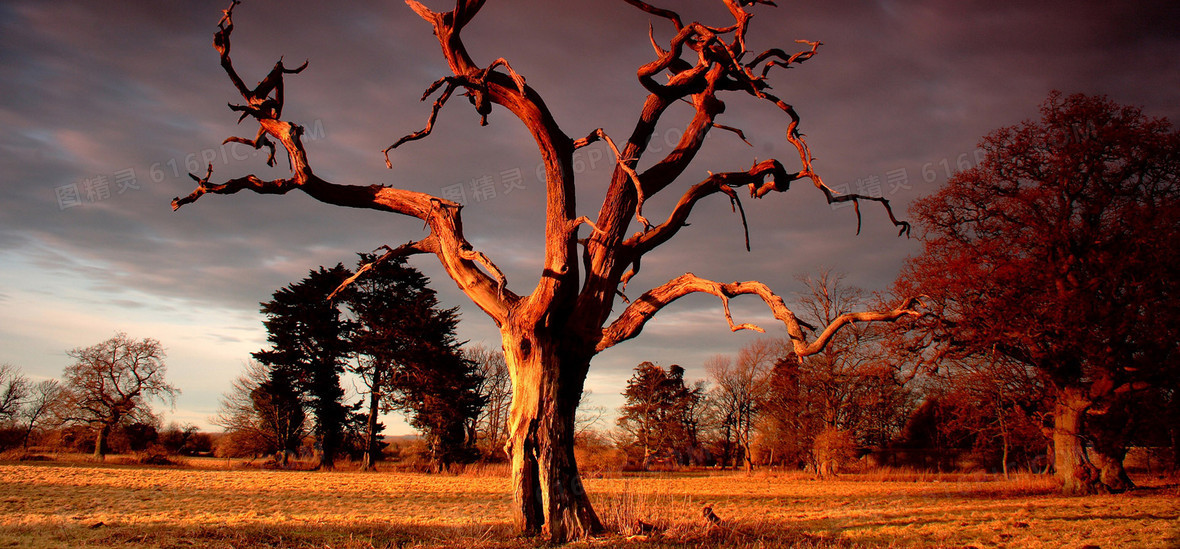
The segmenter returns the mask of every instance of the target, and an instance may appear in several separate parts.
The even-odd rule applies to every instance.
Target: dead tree
[[[638,69],[638,81],[648,92],[632,134],[620,147],[600,128],[575,139],[562,131],[539,94],[502,57],[482,66],[470,55],[460,35],[484,4],[484,0],[457,0],[453,11],[436,13],[415,0],[405,0],[432,27],[451,72],[428,87],[424,99],[436,94],[426,127],[396,141],[383,152],[391,169],[390,150],[428,136],[440,111],[457,92],[465,94],[485,123],[495,104],[517,116],[533,137],[544,166],[546,202],[544,259],[535,286],[527,293],[514,292],[493,260],[465,239],[460,204],[424,193],[380,185],[349,185],[324,180],[313,171],[301,139],[303,127],[282,119],[284,78],[308,67],[287,68],[281,59],[255,89],[246,87],[229,58],[234,2],[220,19],[214,40],[222,65],[245,102],[230,108],[258,121],[260,128],[254,139],[232,137],[226,140],[270,149],[272,165],[275,140],[287,150],[291,176],[267,181],[251,174],[219,183],[211,183],[212,165],[203,176],[192,175],[198,186],[190,195],[172,201],[174,210],[209,194],[232,194],[243,190],[280,195],[296,189],[331,205],[379,210],[418,218],[426,224],[427,237],[392,248],[383,257],[433,253],[461,290],[498,325],[514,388],[506,450],[512,459],[513,516],[518,530],[560,541],[594,534],[602,529],[579,478],[573,451],[576,406],[593,356],[639,334],[648,320],[670,303],[690,294],[712,294],[721,300],[731,330],[762,328],[733,321],[728,300],[749,293],[763,300],[793,340],[795,353],[804,356],[820,351],[840,327],[852,322],[889,321],[915,314],[910,300],[891,311],[847,314],[820,330],[801,322],[767,286],[757,281],[722,283],[685,273],[629,301],[621,293],[647,254],[679,233],[699,201],[721,194],[740,212],[739,189],[746,188],[753,199],[788,190],[795,180],[808,179],[828,202],[851,202],[859,208],[860,201],[879,201],[902,234],[910,225],[895,218],[885,198],[833,193],[813,170],[811,153],[799,129],[800,120],[793,106],[772,94],[766,77],[772,69],[802,63],[815,55],[820,42],[799,41],[806,47],[793,54],[776,48],[755,55],[745,49],[752,4],[773,4],[767,0],[722,0],[735,22],[723,28],[684,22],[677,13],[634,0],[626,2],[673,25],[676,35],[663,47],[650,35],[656,58]],[[656,223],[643,216],[643,203],[676,183],[713,128],[742,133],[714,121],[724,110],[721,94],[745,95],[776,108],[786,123],[786,138],[798,153],[799,171],[791,172],[777,159],[758,161],[746,172],[713,173],[685,190],[666,219]],[[604,201],[595,219],[580,215],[575,205],[574,152],[600,140],[609,144],[617,160]],[[635,170],[663,113],[682,100],[696,111],[675,148],[641,173]],[[613,307],[620,298],[627,306],[611,321]],[[643,229],[628,235],[630,223],[637,221]]]

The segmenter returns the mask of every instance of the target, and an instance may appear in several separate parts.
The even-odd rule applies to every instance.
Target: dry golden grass
[[[534,541],[512,538],[507,510],[510,500],[506,478],[483,475],[437,476],[410,473],[300,472],[242,469],[100,466],[54,462],[34,464],[0,464],[0,547],[534,547]],[[1144,488],[1125,495],[1071,498],[1054,495],[1051,480],[1026,475],[1007,481],[984,475],[849,475],[833,481],[815,481],[802,474],[709,474],[697,473],[587,480],[587,485],[604,520],[621,533],[573,546],[684,547],[884,547],[1180,547],[1180,488],[1139,478]],[[725,522],[723,528],[711,526],[700,517],[703,505],[710,505]],[[650,536],[637,529],[638,520],[656,527],[659,533]]]

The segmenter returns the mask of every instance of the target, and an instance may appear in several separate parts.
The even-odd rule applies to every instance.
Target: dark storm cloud
[[[219,145],[229,135],[253,136],[257,126],[240,124],[224,104],[238,101],[210,43],[220,11],[229,2],[26,2],[0,5],[0,176],[6,199],[0,203],[0,253],[17,254],[46,272],[71,275],[111,305],[136,312],[144,295],[252,312],[278,287],[297,279],[317,265],[354,262],[353,253],[421,237],[420,221],[329,207],[301,195],[208,197],[173,214],[167,203],[193,189],[186,172],[214,163],[214,180],[255,173],[264,178],[285,176],[285,158],[271,169],[249,150]],[[752,48],[797,47],[795,39],[823,40],[819,55],[801,66],[771,74],[775,92],[797,107],[820,173],[829,185],[853,191],[865,185],[892,199],[900,216],[912,200],[933,191],[962,159],[974,162],[974,146],[987,131],[1031,117],[1049,90],[1108,94],[1117,102],[1141,105],[1151,115],[1179,117],[1180,21],[1174,2],[960,2],[879,0],[796,3],[757,9],[750,36]],[[504,109],[494,109],[487,128],[460,97],[441,113],[433,136],[393,152],[394,170],[386,169],[379,150],[424,125],[430,108],[418,97],[446,68],[431,30],[400,2],[325,3],[247,1],[236,10],[232,57],[245,80],[257,82],[281,55],[290,66],[309,59],[308,71],[287,77],[285,117],[311,129],[308,152],[318,175],[343,183],[383,183],[433,193],[519,170],[522,188],[468,205],[464,212],[469,239],[505,269],[515,292],[528,292],[539,273],[544,188],[534,175],[538,160],[530,135]],[[645,259],[643,272],[627,290],[632,297],[687,270],[723,281],[760,279],[789,296],[799,288],[793,277],[824,265],[849,273],[849,282],[874,290],[886,288],[907,255],[919,252],[916,240],[899,239],[881,209],[866,203],[860,237],[851,208],[832,208],[803,180],[791,192],[745,203],[754,253],[744,252],[741,222],[722,198],[702,202],[680,237]],[[666,41],[671,26],[620,2],[526,1],[489,3],[464,36],[478,63],[504,56],[541,93],[566,133],[578,138],[601,126],[621,142],[630,133],[643,98],[634,69],[652,59],[648,23]],[[698,361],[702,353],[732,351],[747,337],[729,335],[715,299],[688,299],[651,324],[650,333],[601,357],[619,385],[640,360]],[[744,129],[753,146],[718,130],[685,175],[685,188],[713,171],[745,170],[757,159],[776,157],[791,165],[796,155],[783,138],[785,119],[771,106],[734,94],[719,122]],[[587,149],[578,189],[579,213],[594,216],[610,175],[611,153],[602,147]],[[414,261],[434,278],[446,304],[464,306],[464,338],[495,340],[494,328],[456,290],[429,257]],[[680,4],[687,18],[722,26],[726,12],[709,1]],[[666,151],[689,112],[680,108],[656,134]],[[647,216],[658,220],[679,197],[671,190],[648,203]],[[750,316],[774,332],[760,304],[741,302],[734,314]],[[60,188],[77,187],[80,205],[63,209]],[[86,194],[102,181],[109,186],[105,197]]]

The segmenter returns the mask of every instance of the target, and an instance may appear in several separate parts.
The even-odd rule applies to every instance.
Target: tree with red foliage
[[[1050,391],[1055,470],[1067,494],[1125,490],[1132,486],[1122,467],[1127,442],[1106,435],[1114,431],[1109,424],[1116,416],[1132,422],[1134,414],[1115,414],[1135,392],[1151,387],[1176,386],[1180,311],[1178,266],[1180,262],[1180,136],[1165,119],[1148,118],[1137,108],[1118,105],[1106,98],[1053,92],[1041,107],[1041,119],[999,129],[985,137],[981,145],[987,156],[978,166],[955,175],[938,193],[916,202],[910,211],[923,231],[924,253],[910,261],[898,282],[898,291],[929,294],[938,314],[929,334],[944,358],[949,353],[985,357],[997,354],[1030,367]]]

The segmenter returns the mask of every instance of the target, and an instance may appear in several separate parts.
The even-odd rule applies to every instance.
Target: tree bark
[[[1119,447],[1100,449],[1096,447],[1090,449],[1090,458],[1093,464],[1097,469],[1098,476],[1097,481],[1099,490],[1103,492],[1120,493],[1134,488],[1134,484],[1127,474],[1123,464],[1127,451],[1124,445]]]
[[[1172,447],[1171,471],[1175,472],[1180,470],[1180,425],[1174,422],[1170,431]]]
[[[335,469],[335,452],[332,441],[329,437],[333,435],[326,434],[320,438],[320,443],[319,454],[316,469],[319,470],[330,471]]]
[[[1002,472],[1005,479],[1009,478],[1008,464],[1009,454],[1009,438],[1006,432],[1002,436]]]
[[[1091,461],[1098,470],[1099,487],[1103,492],[1120,493],[1134,488],[1134,484],[1127,474],[1123,463],[1127,453],[1127,434],[1132,429],[1131,420],[1131,411],[1125,395],[1115,395],[1100,415],[1092,412],[1090,420],[1087,424],[1087,432],[1093,442],[1088,451]]]
[[[1062,484],[1062,492],[1067,495],[1088,495],[1097,493],[1100,482],[1098,471],[1089,461],[1081,436],[1085,413],[1092,404],[1081,388],[1070,386],[1060,390],[1054,409],[1054,427],[1053,432],[1054,454],[1054,465],[1057,478]]]
[[[104,423],[100,426],[96,435],[94,452],[93,453],[93,458],[98,461],[103,461],[105,457],[107,441],[111,429],[110,425]]]
[[[997,421],[1000,428],[1000,432],[1002,445],[1001,468],[1005,479],[1009,478],[1008,462],[1009,458],[1010,436],[1004,417],[1004,413],[1001,409],[997,415]]]
[[[754,468],[751,444],[751,413],[749,409],[744,408],[740,417],[744,418],[744,424],[740,424],[740,432],[744,469],[747,474],[751,474]]]
[[[557,543],[602,533],[603,528],[582,485],[573,451],[576,408],[592,354],[577,356],[561,350],[556,342],[535,332],[505,327],[502,331],[506,358],[513,380],[513,399],[510,411],[508,441],[505,448],[511,459],[514,492],[513,515],[517,530],[526,534],[539,534]]]

